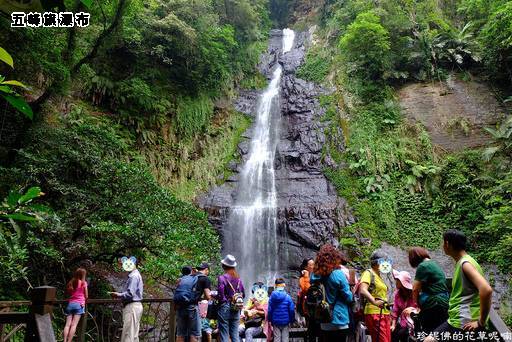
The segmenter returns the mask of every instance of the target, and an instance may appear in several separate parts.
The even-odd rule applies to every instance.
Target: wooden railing
[[[23,341],[38,341],[51,342],[56,341],[56,331],[60,334],[65,324],[64,310],[68,301],[55,299],[55,288],[49,287],[35,288],[31,295],[31,301],[0,301],[0,342]],[[77,328],[77,337],[79,342],[92,341],[104,342],[119,341],[122,328],[122,304],[120,300],[108,299],[89,299],[86,305],[86,312],[82,317]],[[168,298],[143,299],[144,310],[141,320],[139,337],[141,341],[170,342],[175,342],[176,315],[172,299]],[[512,333],[495,310],[491,310],[490,321],[493,330],[502,341],[508,342],[512,341]],[[295,329],[292,333],[293,337],[305,338],[305,329]]]
[[[15,341],[39,341],[50,342],[55,341],[56,333],[60,334],[65,324],[64,310],[68,301],[54,299],[55,289],[48,287],[36,289],[31,301],[0,301],[0,342]],[[77,340],[81,342],[89,341],[102,342],[119,341],[122,329],[122,301],[115,299],[89,299],[86,305],[86,312],[82,317],[77,328]],[[139,337],[141,341],[170,342],[175,342],[175,325],[176,317],[172,298],[153,298],[141,300],[144,308],[141,320]]]

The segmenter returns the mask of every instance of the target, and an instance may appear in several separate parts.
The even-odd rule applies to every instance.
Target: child
[[[81,317],[85,312],[85,304],[88,297],[88,292],[87,283],[85,280],[86,274],[86,270],[82,268],[78,268],[75,272],[73,278],[68,283],[66,289],[70,296],[65,312],[66,316],[66,324],[63,332],[64,338],[64,342],[72,342],[76,329]]]
[[[268,320],[272,325],[273,328],[274,342],[289,342],[289,324],[293,323],[295,319],[295,307],[290,295],[285,292],[285,282],[283,278],[278,278],[275,282],[275,288],[270,297],[268,305]]]
[[[201,332],[206,335],[207,342],[211,342],[212,340],[212,334],[213,330],[210,325],[210,321],[207,317],[208,305],[208,300],[203,300],[198,303],[198,304],[201,321]]]

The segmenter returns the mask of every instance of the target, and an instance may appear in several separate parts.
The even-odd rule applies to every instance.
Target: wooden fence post
[[[85,338],[87,326],[87,319],[88,315],[87,304],[85,307],[85,311],[81,318],[80,319],[78,326],[77,337],[79,342],[85,342]]]
[[[170,307],[169,310],[169,321],[168,326],[169,324],[168,331],[168,342],[175,342],[176,338],[176,312],[175,307],[173,302],[169,302]]]
[[[32,289],[30,293],[31,298],[30,317],[29,322],[27,322],[27,326],[25,338],[26,342],[31,341],[29,342],[37,341],[52,342],[56,341],[51,321],[51,316],[53,309],[53,303],[56,299],[56,288],[48,286],[40,286]]]

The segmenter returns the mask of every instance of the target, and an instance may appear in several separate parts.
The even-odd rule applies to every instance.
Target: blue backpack
[[[186,305],[193,304],[197,303],[199,298],[201,294],[197,290],[197,284],[199,276],[195,275],[186,275],[181,278],[178,286],[175,291],[174,296],[174,302],[177,304],[182,304]]]

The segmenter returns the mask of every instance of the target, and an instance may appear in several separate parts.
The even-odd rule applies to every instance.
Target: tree
[[[484,61],[488,69],[495,78],[508,83],[512,83],[512,2],[509,2],[498,8],[496,12],[491,16],[483,28],[480,37],[484,49]]]
[[[349,64],[349,73],[357,76],[364,80],[375,81],[382,80],[385,74],[390,68],[390,51],[391,45],[389,33],[380,23],[380,19],[372,10],[358,15],[356,19],[348,28],[346,33],[341,37],[340,46],[343,55]]]
[[[97,56],[99,50],[105,42],[108,37],[119,27],[122,18],[130,0],[118,0],[117,4],[109,24],[107,21],[101,3],[99,4],[104,20],[102,24],[103,28],[99,34],[93,39],[88,51],[84,54],[75,62],[73,57],[76,53],[77,41],[77,32],[78,28],[74,27],[69,30],[67,36],[67,46],[63,53],[63,61],[68,70],[67,77],[60,81],[54,81],[46,88],[42,95],[37,98],[32,104],[37,112],[43,104],[66,82],[80,70],[81,66],[89,62]],[[73,12],[78,12],[84,8],[84,2],[80,0],[76,0],[73,7]]]

